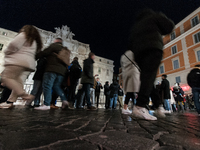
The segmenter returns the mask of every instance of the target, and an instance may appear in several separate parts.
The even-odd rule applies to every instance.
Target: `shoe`
[[[158,110],[157,108],[154,114],[159,118],[165,118],[166,116],[164,112],[163,111],[164,108],[162,107],[158,107]]]
[[[123,108],[122,110],[122,114],[131,114],[132,113],[128,108],[126,109]]]
[[[63,101],[62,104],[62,109],[64,109],[68,108],[69,104],[69,102],[67,101]]]
[[[149,114],[148,110],[146,108],[137,106],[134,106],[132,114],[134,118],[135,117],[139,119],[149,120],[153,120],[151,121],[156,120],[157,120],[157,118]]]
[[[51,104],[50,108],[53,109],[58,109],[59,107],[52,104]]]
[[[91,107],[87,107],[87,110],[97,110],[97,108],[93,106],[89,106]]]
[[[165,110],[163,106],[159,106],[159,109],[158,107],[159,111],[162,111],[162,113],[167,114],[171,113],[171,110],[167,111],[169,110]]]
[[[67,103],[69,104],[68,107],[70,109],[74,109],[74,107],[73,103]]]
[[[5,109],[7,109],[13,107],[13,103],[12,103],[2,102],[4,103],[0,103],[0,108]]]
[[[50,110],[50,106],[43,105],[39,107],[35,107],[34,109],[39,110]]]

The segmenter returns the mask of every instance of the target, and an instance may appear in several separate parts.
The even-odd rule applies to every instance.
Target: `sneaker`
[[[70,109],[74,109],[74,107],[73,103],[67,103],[69,104],[68,107]]]
[[[126,109],[123,108],[122,110],[122,114],[131,114],[132,113],[128,108]]]
[[[34,109],[39,110],[50,110],[50,106],[43,105],[39,107],[34,107]]]
[[[159,106],[158,110],[159,108],[159,112],[160,111],[163,113],[167,114],[171,113],[170,109],[169,111],[164,109],[164,107],[163,106]]]
[[[134,106],[132,114],[133,116],[139,119],[150,120],[157,120],[157,118],[149,114],[148,110],[146,108],[137,106]]]
[[[50,108],[53,109],[58,109],[59,107],[52,104],[51,104]]]
[[[12,103],[2,102],[4,103],[0,103],[0,108],[5,109],[7,109],[13,107],[13,103]]]
[[[67,101],[63,101],[62,104],[62,109],[64,109],[68,108],[69,104],[69,102]]]
[[[93,106],[91,106],[86,109],[88,110],[97,110],[97,108]]]
[[[164,108],[162,107],[158,107],[158,110],[157,108],[154,114],[158,117],[161,118],[165,118],[166,116],[164,112],[163,111]]]

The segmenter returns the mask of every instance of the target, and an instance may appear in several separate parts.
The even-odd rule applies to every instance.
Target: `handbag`
[[[70,52],[71,54],[70,50],[69,50],[65,47],[63,48],[62,48],[61,52],[60,50],[58,54],[55,53],[59,59],[67,65],[70,66]]]

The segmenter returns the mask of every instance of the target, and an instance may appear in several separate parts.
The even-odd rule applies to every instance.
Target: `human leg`
[[[97,102],[97,107],[98,109],[99,101],[99,97],[100,93],[95,93],[95,95]]]
[[[199,100],[200,88],[192,88],[193,97],[195,106],[196,106],[196,111],[197,109],[198,114],[200,114],[200,101]]]
[[[118,94],[114,94],[114,109],[116,109],[117,102],[118,96]]]

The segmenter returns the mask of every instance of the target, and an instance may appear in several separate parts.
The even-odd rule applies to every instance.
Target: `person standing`
[[[49,110],[50,108],[51,101],[52,97],[52,89],[58,95],[59,95],[62,101],[62,108],[64,109],[68,107],[68,102],[63,90],[61,87],[64,77],[65,74],[67,69],[67,65],[60,59],[59,60],[58,54],[62,51],[69,51],[67,48],[62,46],[62,39],[58,38],[57,38],[53,41],[55,42],[41,52],[39,53],[37,57],[39,58],[46,57],[47,61],[47,62],[44,75],[43,77],[43,81],[42,86],[43,84],[44,101],[44,105],[35,108],[33,109],[42,110]],[[68,59],[70,58],[65,58]]]
[[[99,75],[95,75],[94,77],[94,84],[90,89],[90,94],[91,102],[92,106],[95,106],[95,90],[97,83],[96,79],[95,78],[95,77]]]
[[[119,103],[121,108],[123,108],[124,104],[123,100],[124,94],[121,84],[120,87],[118,91],[118,97]]]
[[[71,106],[71,108],[74,108],[75,98],[76,87],[77,87],[79,79],[81,78],[82,73],[82,69],[78,61],[78,57],[75,57],[72,62],[70,66],[67,68],[71,71],[69,73],[70,79],[69,94],[68,98]]]
[[[83,70],[81,81],[81,85],[82,83],[83,85],[82,89],[85,93],[87,105],[87,109],[90,110],[96,110],[96,107],[92,106],[90,100],[90,89],[93,85],[94,84],[93,69],[93,65],[95,57],[95,54],[91,52],[89,54],[89,58],[85,60],[84,59]]]
[[[116,109],[117,102],[118,96],[118,91],[120,87],[118,83],[116,82],[118,81],[114,81],[110,86],[110,107],[109,105],[110,109],[114,108],[112,109]]]
[[[102,88],[103,90],[103,87],[101,83],[100,82],[99,78],[97,77],[96,81],[95,92],[95,98],[97,102],[97,107],[98,109],[99,102],[99,98],[100,94]]]
[[[167,75],[165,74],[162,75],[162,80],[161,84],[160,89],[162,93],[162,97],[164,100],[164,104],[165,110],[167,110],[170,114],[171,112],[171,108],[169,100],[170,98],[170,84],[168,80],[167,79]]]
[[[106,98],[105,103],[105,108],[108,109],[109,108],[110,100],[110,94],[109,81],[106,81],[105,85],[104,86],[104,94]]]
[[[168,19],[164,14],[155,12],[150,9],[146,9],[139,13],[136,18],[136,22],[132,29],[130,38],[129,49],[132,50],[135,56],[135,60],[141,70],[140,80],[141,78],[141,84],[136,105],[133,110],[133,116],[137,118],[148,120],[157,120],[157,118],[149,114],[148,110],[149,98],[152,94],[156,95],[156,91],[154,86],[154,82],[156,77],[157,71],[162,59],[163,51],[163,41],[162,36],[169,34],[173,31],[175,25],[172,20]],[[159,108],[162,104],[161,98],[159,100],[159,93],[157,98],[155,98],[153,103],[156,109],[160,109]]]
[[[2,74],[2,81],[3,85],[12,90],[12,92],[10,96],[6,102],[0,104],[0,108],[9,108],[13,106],[13,102],[16,102],[18,96],[19,97],[23,97],[21,98],[24,99],[28,100],[32,98],[24,91],[23,86],[24,83],[28,75],[35,70],[36,65],[35,64],[35,55],[41,51],[42,47],[42,41],[39,33],[37,29],[32,25],[26,25],[25,24],[19,32],[19,33],[9,44],[6,50],[4,51],[5,55],[4,59],[5,63],[5,65],[4,63],[5,68]]]
[[[135,61],[134,60],[134,55],[132,51],[130,50],[129,50],[125,52],[125,54],[121,56],[121,64],[122,70],[123,86],[124,92],[126,96],[123,109],[122,110],[122,114],[129,114],[133,113],[128,109],[128,105],[131,98],[132,100],[133,101],[134,101],[136,97],[135,98],[135,93],[139,92],[140,82],[140,73],[139,68],[135,68],[137,67],[132,63],[135,63],[137,65]]]
[[[187,77],[187,80],[188,84],[192,89],[193,96],[195,107],[196,105],[196,109],[199,116],[200,116],[200,102],[199,98],[200,92],[200,65],[195,65],[195,66],[190,72]]]

